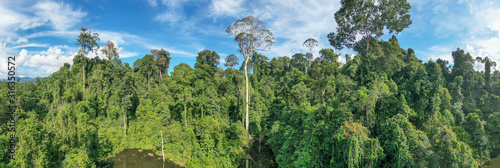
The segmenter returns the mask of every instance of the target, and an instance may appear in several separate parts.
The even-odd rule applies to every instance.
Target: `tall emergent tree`
[[[150,51],[156,60],[156,64],[159,68],[160,82],[162,79],[162,73],[167,73],[168,75],[168,70],[171,58],[170,55],[170,53],[162,48],[163,49],[157,50],[159,49],[153,49]]]
[[[306,55],[306,59],[307,58],[310,63],[313,58],[312,50],[313,48],[318,46],[318,42],[317,40],[313,38],[310,38],[305,41],[304,40],[303,46],[308,48],[310,50],[309,54]]]
[[[260,20],[252,16],[248,16],[248,17],[238,20],[233,24],[228,27],[226,31],[229,36],[235,36],[235,40],[239,45],[239,52],[245,57],[244,64],[244,68],[246,88],[246,124],[245,122],[246,130],[246,135],[249,141],[250,140],[249,135],[249,99],[248,78],[248,74],[247,74],[249,58],[255,51],[259,50],[264,51],[268,51],[275,42],[274,34],[268,30]]]
[[[370,41],[378,39],[383,33],[384,28],[388,29],[389,33],[395,33],[397,34],[412,23],[409,12],[411,5],[405,0],[341,0],[342,7],[335,13],[335,19],[338,25],[336,34],[332,32],[328,36],[331,45],[340,51],[344,46],[348,48],[352,48],[356,46],[361,47],[364,43],[366,46],[365,53],[368,53]],[[356,42],[356,35],[360,35],[364,38]]]
[[[120,58],[119,57],[116,47],[115,49],[115,44],[111,41],[108,40],[103,47],[103,49],[101,51],[105,54],[108,59],[109,60],[116,59]]]
[[[98,33],[93,33],[92,35],[91,31],[83,27],[82,26],[81,31],[78,37],[76,45],[80,45],[81,47],[79,50],[79,54],[85,55],[89,52],[88,51],[94,52],[96,49],[93,47],[97,47],[98,49],[99,45],[96,43],[101,40],[100,39]],[[82,64],[83,76],[83,92],[85,89],[85,66],[86,65]]]
[[[239,64],[239,61],[236,55],[232,54],[228,56],[225,59],[225,61],[224,66],[228,67],[233,68],[234,66]]]
[[[495,68],[497,64],[495,64],[497,63],[490,58],[488,57],[483,58],[477,57],[476,60],[478,62],[480,62],[484,64],[485,69],[484,74],[485,72],[485,80],[486,87],[488,91],[491,91],[491,86],[490,82],[491,78],[491,69],[492,67]]]

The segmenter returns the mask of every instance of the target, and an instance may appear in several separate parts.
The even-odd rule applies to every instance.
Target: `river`
[[[262,140],[260,144],[260,151],[259,148],[259,142],[257,141],[253,141],[253,144],[250,149],[247,150],[247,153],[249,153],[251,157],[251,159],[249,159],[249,168],[274,168],[279,166],[275,163],[275,159],[272,151],[268,145],[266,145],[266,140]],[[240,162],[239,168],[245,168],[246,166],[246,159],[242,159]]]
[[[125,149],[103,163],[98,167],[115,168],[171,168],[180,168],[180,166],[176,165],[172,162],[166,158],[165,163],[164,164],[162,160],[162,156],[155,155],[152,150],[130,149]]]
[[[491,159],[488,163],[487,163],[483,166],[486,168],[499,168],[500,166],[500,148],[494,150],[490,153]]]

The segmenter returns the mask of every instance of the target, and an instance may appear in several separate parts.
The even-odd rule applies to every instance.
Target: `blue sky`
[[[7,77],[7,56],[16,54],[17,73],[21,76],[47,76],[56,71],[66,62],[70,64],[79,47],[75,44],[81,26],[100,34],[100,46],[110,39],[116,44],[122,61],[132,64],[136,59],[141,58],[152,49],[164,48],[170,52],[172,57],[170,69],[182,61],[193,66],[198,52],[204,49],[215,50],[221,57],[221,64],[226,55],[235,54],[242,60],[233,37],[227,36],[225,29],[237,20],[250,15],[259,18],[276,37],[276,42],[269,51],[262,53],[268,57],[289,56],[299,52],[305,53],[309,50],[301,45],[308,38],[318,39],[320,45],[312,51],[316,57],[320,48],[331,48],[326,37],[328,33],[336,31],[334,14],[340,7],[340,0],[230,0],[123,0],[119,1],[105,0],[84,0],[80,1],[58,0],[33,1],[29,0],[1,0],[0,6],[0,78]],[[411,13],[413,24],[397,36],[402,48],[414,48],[418,58],[425,61],[440,58],[452,61],[451,52],[459,48],[471,53],[474,57],[479,56],[483,57],[488,56],[500,62],[500,0],[408,0],[412,5]],[[344,54],[352,54],[353,50],[346,49],[336,52]],[[381,39],[387,40],[391,35],[384,35]],[[483,67],[477,64],[478,70]],[[88,56],[95,57],[95,53]]]

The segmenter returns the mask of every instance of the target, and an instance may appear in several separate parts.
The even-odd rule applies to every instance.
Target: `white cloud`
[[[482,1],[478,2],[474,1],[469,1],[467,5],[469,6],[470,13],[474,22],[468,26],[475,31],[467,32],[468,37],[463,39],[463,45],[469,45],[470,51],[474,58],[478,56],[483,57],[488,57],[492,58],[495,62],[500,62],[500,17],[500,1]],[[500,63],[497,66],[497,70],[499,66],[500,68]]]
[[[432,47],[428,49],[431,51],[435,53],[445,53],[447,52],[451,54],[452,49],[450,48],[452,47],[449,47],[441,45],[434,45],[436,46],[432,46]]]
[[[154,7],[158,6],[157,5],[157,1],[155,0],[148,0],[149,4]]]
[[[452,48],[452,47],[441,45],[436,45],[429,48],[428,51],[414,51],[416,52],[416,56],[418,57],[425,62],[431,60],[435,61],[438,59],[446,60],[447,61],[451,63],[453,63],[453,59],[451,55],[452,51],[454,51]]]
[[[331,48],[326,37],[330,32],[336,31],[336,22],[334,18],[334,13],[340,8],[340,4],[337,0],[333,2],[328,0],[312,1],[292,0],[294,1],[276,1],[262,2],[263,6],[256,6],[253,12],[253,15],[259,18],[263,18],[264,23],[269,30],[275,33],[277,44],[268,52],[274,56],[290,56],[298,52],[308,52],[308,48],[302,47],[302,43],[309,38],[314,38],[318,40],[319,46],[313,49],[314,56],[320,55],[318,53],[321,48]]]
[[[19,48],[34,47],[48,47],[48,45],[46,44],[30,43],[29,44],[25,44],[12,47],[12,48],[16,49],[14,48]]]
[[[244,8],[242,6],[244,2],[244,0],[212,0],[212,2],[210,6],[211,12],[212,12],[211,15],[218,16],[234,16],[243,11],[244,11]]]
[[[153,7],[157,7],[158,5],[158,1],[160,1],[162,5],[164,5],[170,7],[177,7],[181,6],[189,0],[148,0],[148,3]]]
[[[334,14],[340,7],[340,1],[320,0],[315,1],[299,0],[279,0],[271,1],[261,0],[249,2],[245,2],[242,0],[227,2],[224,0],[212,0],[210,8],[210,16],[215,18],[222,16],[228,16],[237,19],[248,16],[253,16],[261,20],[266,27],[273,33],[276,39],[276,43],[271,47],[270,51],[263,53],[271,57],[280,56],[291,56],[298,52],[309,52],[308,48],[302,47],[302,43],[309,38],[316,38],[319,42],[319,46],[313,49],[314,56],[317,57],[318,53],[321,48],[331,48],[326,37],[330,32],[336,31],[336,23],[334,18]]]
[[[6,47],[6,43],[0,42],[0,74],[3,74],[0,77],[0,79],[6,79],[8,71],[7,68],[7,64],[8,64],[7,60],[9,55],[6,53],[8,53],[8,49]]]
[[[172,24],[176,23],[184,17],[182,16],[177,13],[173,11],[168,11],[162,14],[157,15],[155,19],[162,22],[170,22]]]
[[[412,19],[414,19],[414,25],[411,27],[417,27],[419,31],[431,31],[435,37],[443,41],[447,40],[448,46],[438,45],[429,48],[429,52],[418,52],[429,58],[443,58],[452,62],[451,52],[457,47],[464,49],[471,54],[474,58],[478,56],[483,57],[487,56],[498,62],[500,59],[500,16],[500,1],[492,0],[462,0],[456,1],[444,0],[440,1],[424,0],[411,0],[412,7],[413,12]],[[410,30],[414,32],[418,30]],[[414,18],[415,14],[418,17]],[[477,69],[476,64],[474,68]],[[480,70],[482,67],[478,66]]]
[[[14,4],[10,2],[4,1],[0,1],[0,33],[0,37],[4,36],[16,36],[16,31],[14,30],[22,29],[26,29],[34,27],[39,26],[39,23],[35,24],[33,19],[23,14],[22,14],[15,10],[11,10]]]
[[[79,10],[73,10],[71,6],[68,4],[61,3],[57,3],[52,1],[43,1],[36,4],[33,8],[36,12],[35,11],[36,15],[46,21],[50,21],[53,27],[57,30],[66,30],[72,27],[76,24],[80,22],[83,17],[88,14]]]
[[[23,56],[26,61],[22,64],[20,65],[26,66],[31,68],[35,68],[42,69],[39,67],[53,67],[50,69],[59,69],[65,63],[67,63],[72,64],[74,55],[74,53],[70,53],[66,54],[60,49],[56,47],[50,47],[47,51],[43,51],[37,54],[33,55],[29,55],[27,51],[28,50],[23,49],[19,54],[22,59]],[[48,72],[48,74],[54,72],[56,71],[50,71],[52,72]],[[23,54],[25,55],[20,55]]]
[[[16,44],[24,43],[28,42],[27,38],[22,37],[20,38],[15,42],[13,43]]]
[[[173,7],[178,7],[183,5],[187,2],[189,1],[187,0],[162,0],[162,4],[166,6]]]
[[[140,41],[144,41],[145,40],[140,37],[128,33],[122,32],[118,32],[102,30],[97,30],[94,32],[98,32],[99,36],[99,37],[103,43],[104,43],[109,40],[115,42],[113,43],[128,44]]]
[[[124,51],[124,48],[119,46],[119,43],[117,41],[111,40],[110,40],[114,45],[114,46],[117,50],[117,52],[119,56],[119,58],[125,58],[137,56],[140,54],[136,52],[134,52]],[[105,55],[103,51],[104,47],[105,46],[102,46],[97,49],[99,52],[99,57],[102,59],[108,59],[104,57],[106,56]],[[88,57],[92,58],[96,56],[95,53],[89,53],[89,55]]]
[[[180,21],[186,20],[185,16],[184,15],[184,5],[189,1],[187,0],[161,0],[161,4],[165,7],[165,12],[158,14],[155,18],[155,20],[162,22],[168,22],[172,25]],[[149,1],[151,6],[157,6],[157,1],[155,0],[151,0]]]
[[[17,54],[8,54],[11,55],[15,55],[16,72],[17,76],[28,76],[32,77],[39,76],[46,76],[58,70],[62,66],[66,63],[72,64],[72,61],[76,53],[66,53],[57,47],[51,47],[45,51],[39,52],[33,55],[27,49],[23,49]],[[0,54],[2,57],[0,60],[0,75],[1,73],[0,79],[3,79],[7,77],[7,59],[8,53],[12,52],[12,50],[6,47],[5,43],[0,43]]]

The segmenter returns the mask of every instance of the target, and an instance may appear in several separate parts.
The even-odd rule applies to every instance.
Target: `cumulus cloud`
[[[413,12],[412,17],[414,23],[409,30],[413,33],[430,31],[438,40],[447,41],[448,45],[452,46],[445,50],[439,46],[430,47],[428,51],[417,51],[417,53],[421,53],[428,57],[433,59],[441,57],[452,62],[451,51],[459,47],[470,53],[474,57],[489,57],[496,61],[500,61],[500,48],[498,44],[500,44],[500,16],[500,1],[492,0],[464,0],[456,1],[410,0]]]
[[[0,74],[2,74],[2,76],[0,76],[0,79],[5,79],[7,76],[8,71],[7,68],[8,61],[7,63],[8,55],[8,49],[6,47],[6,43],[0,42]]]
[[[57,47],[51,47],[45,51],[37,52],[34,54],[26,49],[22,49],[16,57],[16,63],[18,67],[16,73],[22,76],[28,76],[32,77],[41,76],[46,76],[57,71],[62,66],[66,63],[72,64],[72,61],[76,53],[68,53],[63,51]]]
[[[79,10],[74,10],[69,4],[59,3],[51,1],[43,1],[38,3],[33,7],[35,11],[36,15],[45,21],[50,21],[53,27],[58,30],[66,30],[74,26],[75,24],[80,22],[83,17],[88,14]]]
[[[498,63],[500,60],[500,19],[500,1],[482,1],[478,2],[474,1],[470,1],[468,4],[470,13],[474,21],[468,26],[475,31],[467,32],[467,37],[463,39],[463,45],[469,45],[470,51],[474,58],[478,56],[483,57],[489,57]],[[500,67],[499,63],[496,68]]]
[[[73,64],[72,63],[72,61],[74,57],[74,53],[66,53],[57,47],[50,47],[47,51],[43,51],[38,53],[34,55],[30,55],[26,49],[24,49],[19,53],[20,59],[24,60],[22,63],[20,60],[19,64],[25,66],[32,68],[48,67],[52,67],[48,69],[52,70],[54,69],[56,70],[65,63]],[[56,71],[45,71],[49,73],[55,72]]]

